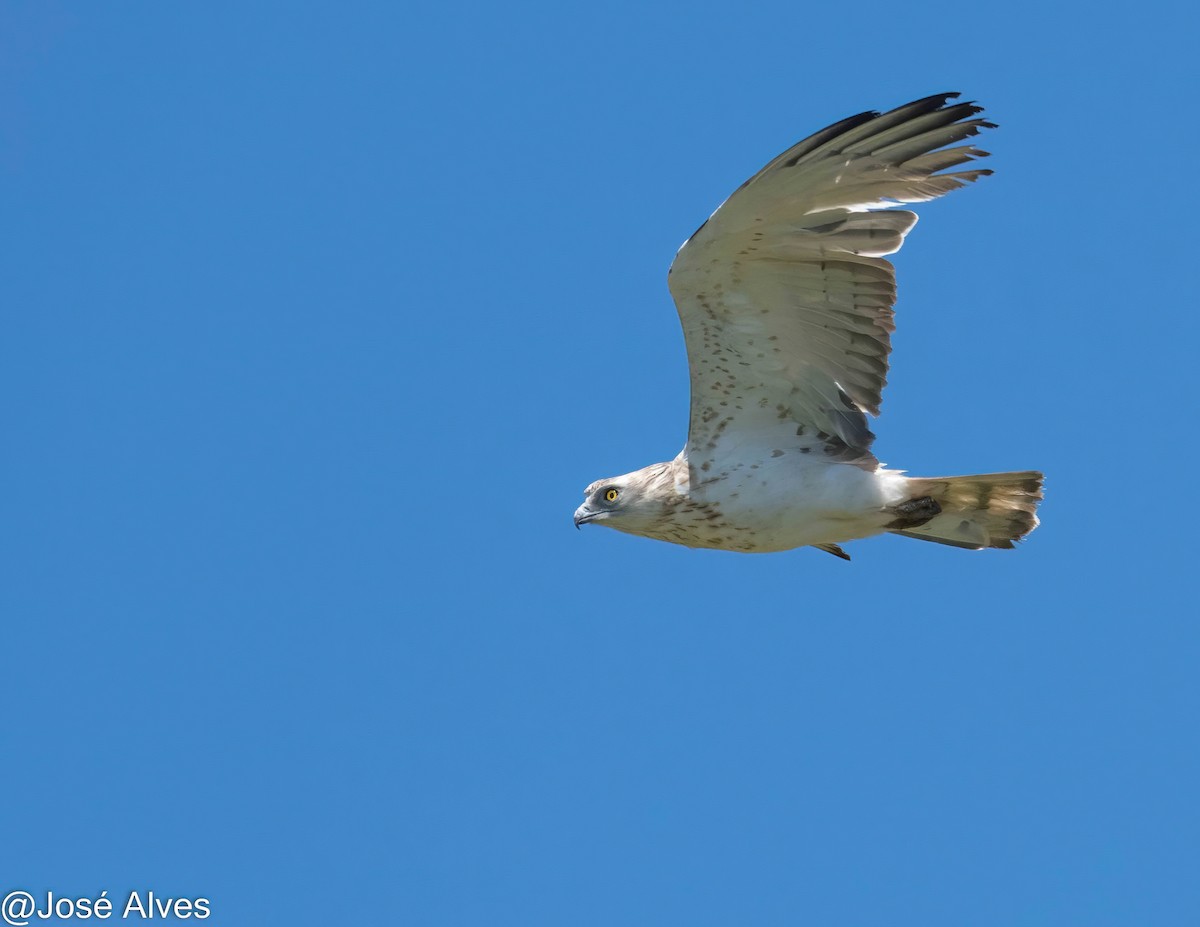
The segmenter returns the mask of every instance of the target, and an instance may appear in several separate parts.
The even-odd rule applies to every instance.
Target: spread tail
[[[996,548],[1011,548],[1039,525],[1035,512],[1043,496],[1042,488],[1043,474],[1035,471],[1014,472],[931,478],[908,478],[910,501],[896,507],[898,518],[888,526],[892,533],[967,549]]]

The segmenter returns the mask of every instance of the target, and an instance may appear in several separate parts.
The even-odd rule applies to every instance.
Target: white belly
[[[871,472],[850,464],[830,463],[819,458],[810,461],[793,453],[775,457],[768,457],[755,464],[744,463],[722,475],[699,474],[704,478],[688,488],[688,495],[704,511],[716,511],[720,517],[698,522],[694,546],[757,552],[781,551],[807,545],[839,543],[883,533],[884,525],[893,517],[884,510],[903,499],[903,475],[881,469]]]

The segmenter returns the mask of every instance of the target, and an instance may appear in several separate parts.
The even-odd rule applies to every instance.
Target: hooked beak
[[[575,511],[573,520],[576,528],[580,529],[582,525],[590,521],[594,520],[598,513],[590,508],[586,505],[581,506]]]

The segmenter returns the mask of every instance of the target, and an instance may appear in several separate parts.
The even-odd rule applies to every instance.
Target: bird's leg
[[[903,502],[891,508],[891,512],[898,517],[884,527],[889,530],[908,529],[918,527],[925,524],[942,512],[940,504],[929,496],[923,496],[918,498]]]

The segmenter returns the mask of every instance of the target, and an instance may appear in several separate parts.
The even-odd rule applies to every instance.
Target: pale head
[[[653,536],[664,521],[669,519],[678,501],[671,464],[661,463],[627,474],[593,482],[584,490],[585,502],[574,512],[574,522],[577,528],[587,523],[595,523],[630,533]]]

